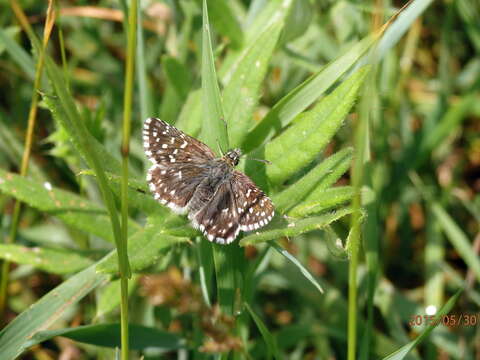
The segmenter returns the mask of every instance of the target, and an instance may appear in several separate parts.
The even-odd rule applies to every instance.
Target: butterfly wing
[[[208,240],[221,244],[229,244],[236,238],[240,230],[239,219],[239,214],[236,209],[234,197],[230,181],[223,181],[216,189],[212,197],[205,204],[202,208],[190,216],[193,226],[201,230]],[[204,197],[208,199],[208,194]],[[203,189],[199,188],[200,192]]]
[[[144,122],[143,136],[145,152],[148,158],[153,164],[147,175],[147,181],[155,199],[178,213],[185,213],[196,188],[205,176],[205,163],[215,158],[213,151],[205,144],[185,134],[173,126],[159,119],[149,118]]]
[[[236,209],[239,214],[239,220],[240,230],[245,231],[250,231],[258,229],[268,224],[274,215],[274,207],[272,202],[268,196],[254,184],[252,180],[247,175],[235,170],[231,181],[233,194],[235,194]]]
[[[144,123],[143,136],[145,153],[151,162],[155,164],[168,167],[174,164],[181,163],[202,163],[215,158],[215,154],[208,146],[194,138],[184,133],[178,129],[162,120],[155,118],[148,118]]]

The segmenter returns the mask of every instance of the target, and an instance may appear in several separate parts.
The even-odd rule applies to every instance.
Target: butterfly
[[[266,194],[256,186],[250,178],[241,172],[234,169],[242,154],[240,149],[231,149],[219,159],[207,145],[183,132],[171,125],[157,118],[149,118],[144,121],[143,138],[145,154],[153,164],[147,172],[147,181],[151,192],[156,200],[172,209],[175,213],[187,214],[194,228],[198,229],[211,241],[220,244],[228,244],[234,241],[240,231],[253,231],[268,224],[274,215],[274,206]]]

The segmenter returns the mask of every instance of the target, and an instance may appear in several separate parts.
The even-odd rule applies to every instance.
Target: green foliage
[[[12,262],[6,323],[0,334],[0,358],[15,359],[35,345],[35,356],[41,357],[44,347],[58,355],[61,349],[54,336],[69,337],[85,358],[113,358],[120,343],[119,306],[128,296],[120,293],[118,251],[124,270],[128,262],[133,275],[128,287],[132,358],[165,356],[205,358],[210,351],[220,358],[257,358],[420,359],[435,359],[441,353],[473,359],[474,330],[456,332],[408,325],[412,315],[424,315],[426,305],[435,305],[441,314],[478,312],[480,271],[477,248],[480,201],[478,195],[478,80],[480,39],[474,16],[480,7],[464,0],[428,8],[432,0],[415,0],[385,28],[379,26],[399,9],[347,0],[328,4],[307,0],[237,1],[189,0],[142,4],[137,31],[136,83],[129,157],[129,179],[122,170],[120,156],[127,29],[107,19],[88,18],[61,13],[50,41],[40,93],[41,100],[28,177],[16,175],[24,149],[23,139],[40,43],[20,29],[10,8],[0,20],[1,89],[4,96],[0,105],[0,195],[2,234],[9,233],[12,198],[24,203],[18,235],[12,244],[0,243],[0,259]],[[272,199],[277,213],[269,225],[243,235],[231,246],[211,244],[181,216],[176,215],[153,199],[144,178],[149,165],[143,153],[142,124],[146,116],[158,116],[208,144],[216,153],[239,146],[245,154],[239,166]],[[128,184],[128,244],[119,243],[121,184]],[[44,19],[44,6],[21,4],[32,19]],[[347,321],[358,323],[356,332],[347,332]],[[35,32],[42,33],[42,21],[32,22]],[[91,8],[116,6],[102,1]],[[61,29],[66,45],[57,43]],[[31,278],[41,285],[30,290]],[[71,326],[79,317],[85,326]],[[59,67],[63,51],[66,63]]]

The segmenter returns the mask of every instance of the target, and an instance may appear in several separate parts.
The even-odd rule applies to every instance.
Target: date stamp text
[[[468,314],[452,314],[440,316],[434,315],[411,315],[409,322],[410,327],[437,325],[443,325],[449,327],[458,327],[463,326],[468,327],[472,327],[480,324],[480,313],[472,313]]]

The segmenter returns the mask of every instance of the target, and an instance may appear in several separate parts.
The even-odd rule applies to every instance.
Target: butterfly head
[[[238,149],[233,149],[228,151],[223,157],[222,159],[230,166],[233,167],[239,164],[239,160],[242,154],[241,150],[237,148]]]

